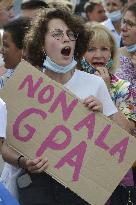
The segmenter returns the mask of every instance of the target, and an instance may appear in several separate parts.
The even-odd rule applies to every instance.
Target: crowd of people
[[[9,78],[12,79],[18,64],[24,59],[34,66],[50,78],[55,81],[74,94],[74,96],[81,100],[86,108],[94,112],[100,112],[134,137],[136,137],[136,2],[132,0],[84,0],[79,1],[61,0],[22,0],[20,15],[15,16],[13,9],[13,0],[0,0],[0,44],[1,48],[0,53],[0,89],[4,89],[4,86]],[[31,160],[27,158],[11,148],[6,142],[7,135],[6,132],[8,113],[5,102],[0,97],[0,152],[5,162],[0,181],[10,193],[13,196],[19,201],[20,205],[85,205],[89,204],[70,190],[59,183],[45,172],[50,163],[48,159],[38,158]],[[128,186],[136,190],[136,164],[135,163],[122,180],[110,198],[105,205],[122,205],[129,203],[129,194],[123,190]],[[19,187],[17,181],[21,176],[25,176],[32,182],[23,188]],[[136,191],[135,195],[133,205],[136,205]]]

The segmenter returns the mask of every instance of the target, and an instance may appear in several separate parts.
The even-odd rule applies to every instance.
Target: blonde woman
[[[87,24],[87,29],[90,29],[90,32],[93,32],[93,36],[91,37],[89,47],[83,58],[80,63],[81,69],[89,73],[98,75],[99,76],[103,78],[106,83],[112,98],[115,104],[118,108],[118,109],[122,111],[128,120],[129,125],[133,131],[135,129],[136,117],[134,111],[136,108],[136,103],[135,98],[136,94],[133,88],[130,83],[129,81],[119,79],[115,74],[115,73],[119,66],[119,58],[117,49],[116,44],[114,38],[112,34],[105,26],[98,24],[95,23],[90,26],[90,24]]]
[[[87,23],[87,29],[90,29],[90,32],[94,32],[90,40],[89,48],[88,49],[80,63],[81,63],[81,69],[89,73],[98,75],[99,76],[103,78],[106,83],[112,98],[112,99],[119,110],[123,112],[126,117],[124,121],[124,123],[128,122],[128,127],[129,125],[130,129],[135,129],[136,115],[135,117],[134,111],[136,108],[136,102],[134,98],[134,94],[135,94],[133,89],[129,82],[124,80],[119,79],[115,74],[116,70],[118,67],[118,59],[119,59],[117,51],[116,44],[111,32],[105,27],[103,25],[97,24],[89,25]],[[123,186],[133,186],[134,183],[133,180],[132,170],[131,169],[123,179],[119,187],[119,188]]]

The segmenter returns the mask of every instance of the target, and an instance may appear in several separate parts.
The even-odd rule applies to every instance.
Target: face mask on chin
[[[126,47],[128,52],[131,53],[136,52],[136,44],[134,44]]]
[[[46,69],[52,71],[56,73],[64,74],[74,69],[77,63],[74,59],[75,58],[73,58],[71,63],[69,65],[65,66],[61,66],[52,61],[47,55],[45,59],[44,58],[43,66],[45,69],[46,71]]]
[[[120,10],[116,10],[118,11],[110,12],[112,13],[106,12],[107,17],[110,19],[111,19],[112,23],[113,22],[119,21],[122,17],[122,14]]]

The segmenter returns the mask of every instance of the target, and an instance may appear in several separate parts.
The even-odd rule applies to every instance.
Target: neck
[[[45,74],[53,80],[54,80],[59,83],[63,85],[64,84],[68,82],[71,78],[73,75],[75,71],[75,69],[72,69],[72,70],[64,74],[62,74],[56,73],[50,70],[47,70],[46,69]]]
[[[129,53],[128,51],[128,57],[132,58],[134,56],[134,52]]]

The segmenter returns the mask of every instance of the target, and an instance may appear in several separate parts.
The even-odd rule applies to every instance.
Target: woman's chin
[[[59,64],[59,65],[64,67],[69,65],[72,61],[72,59],[66,59]]]

